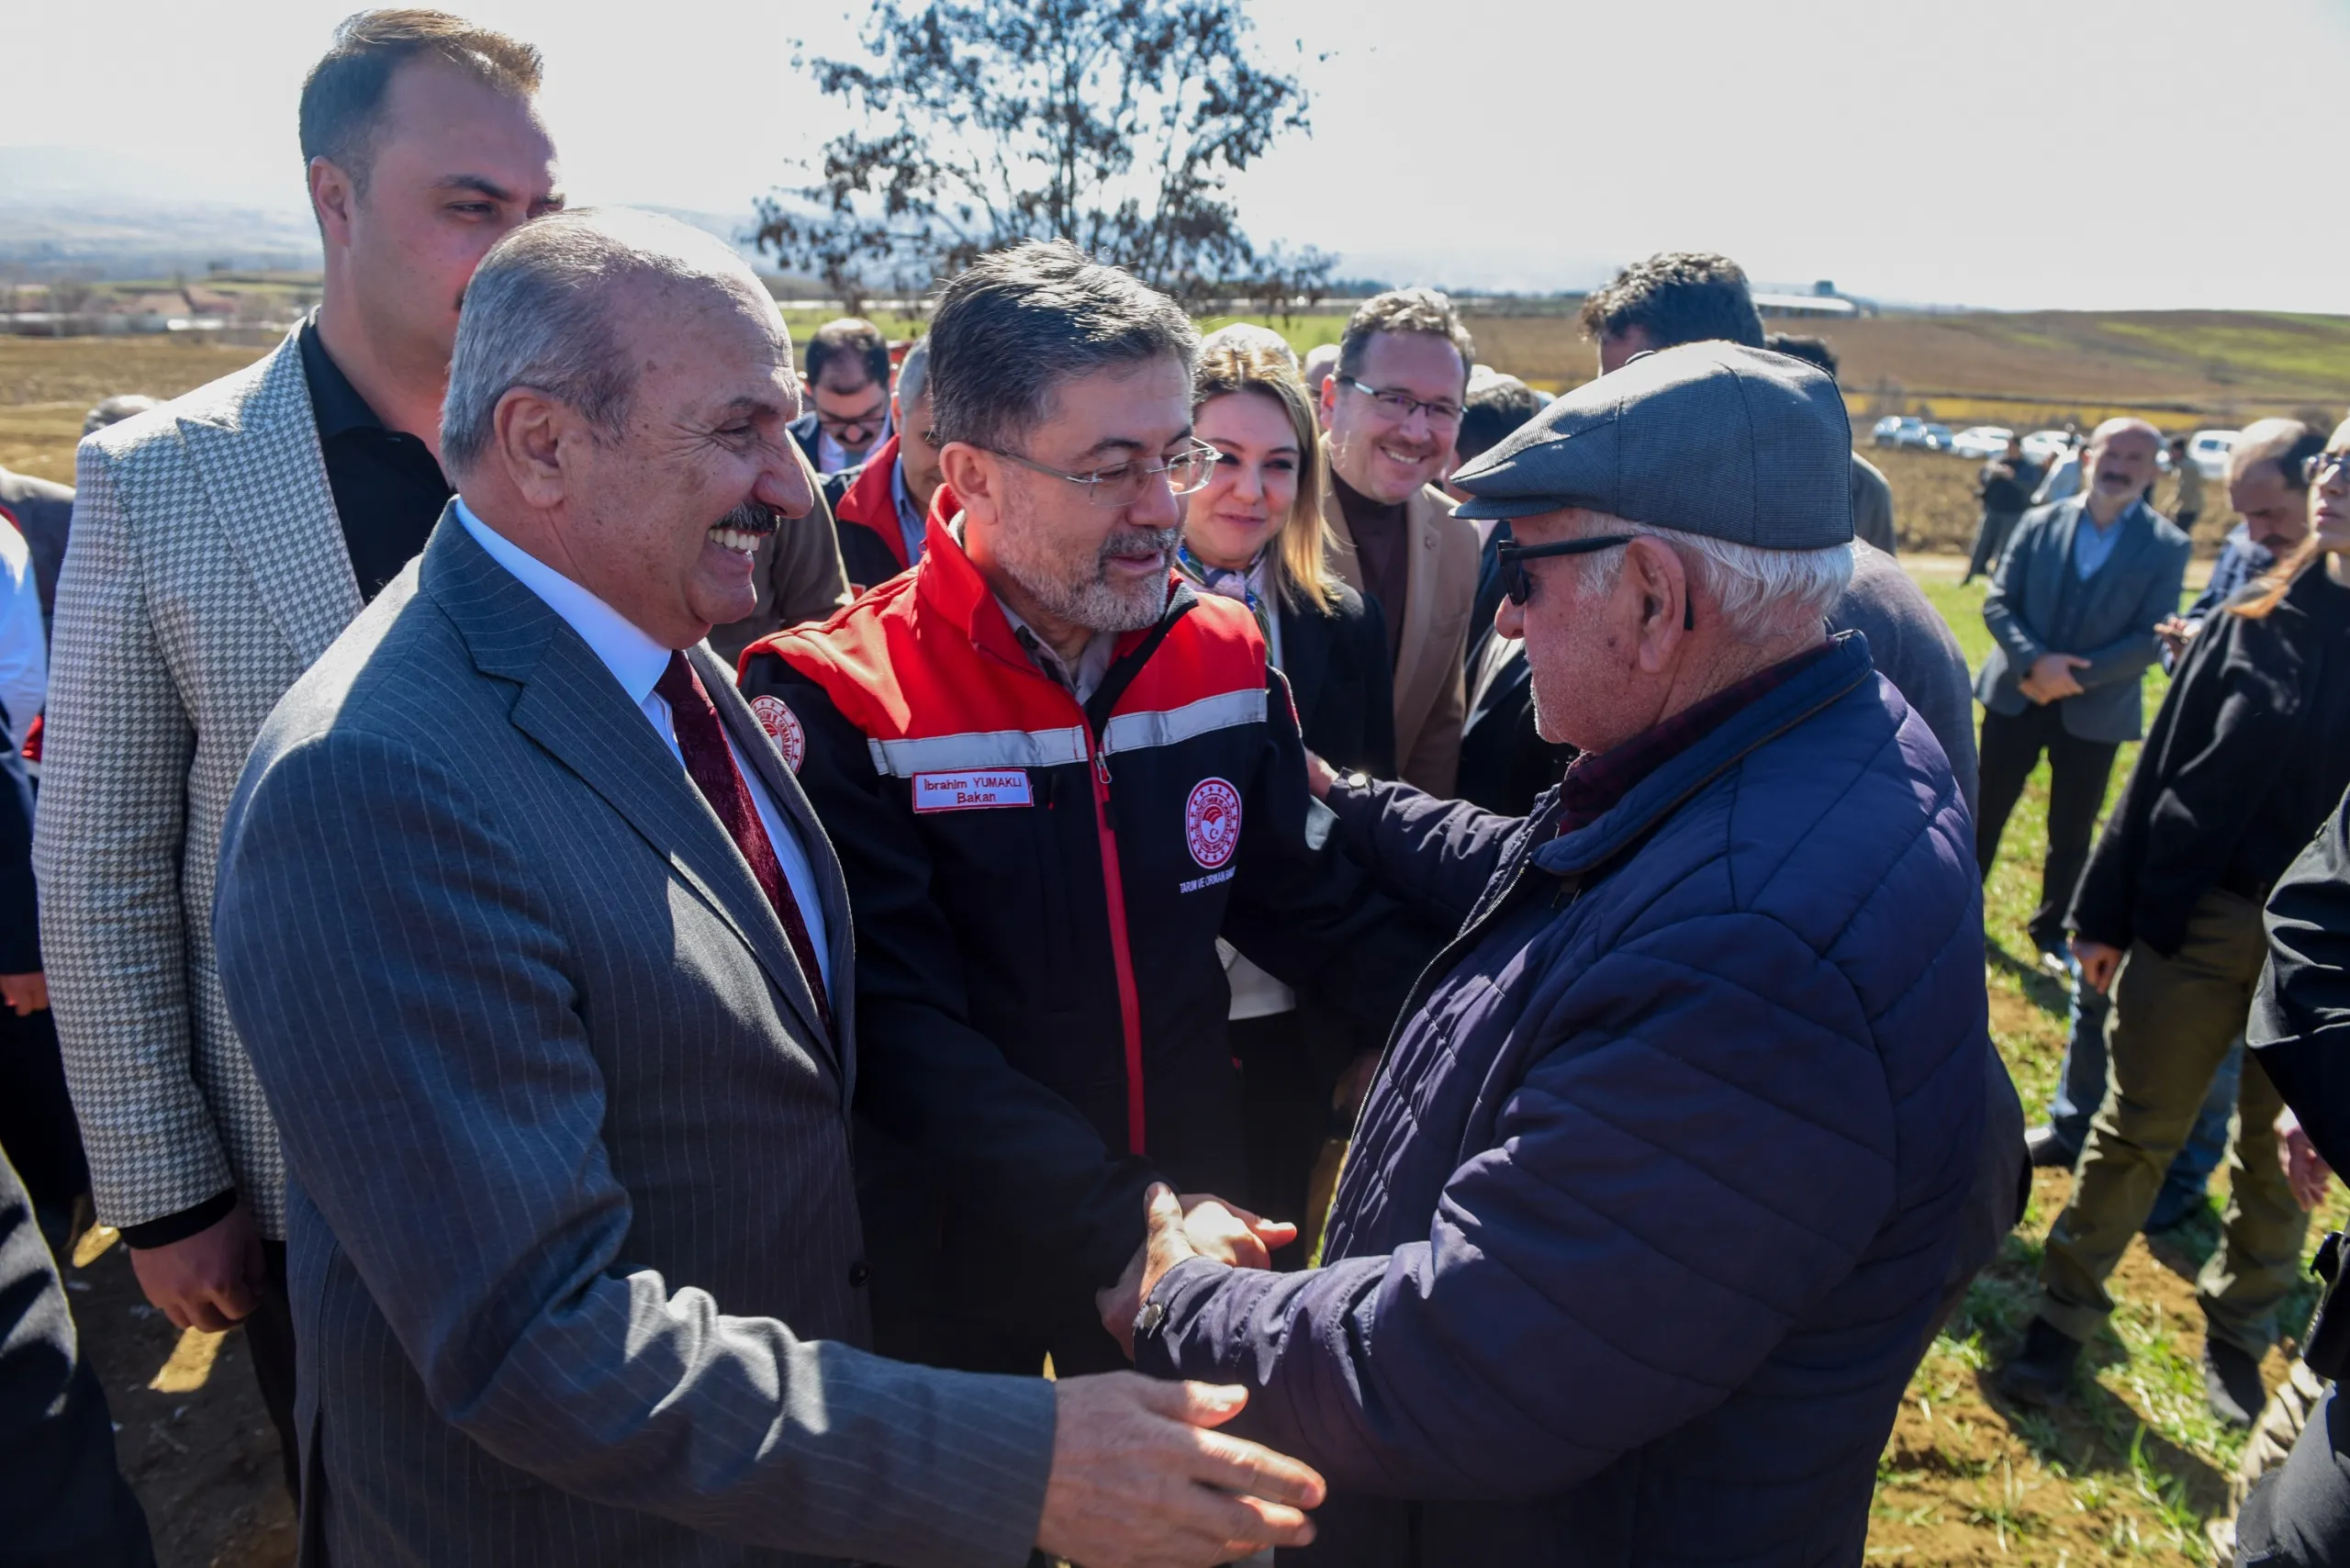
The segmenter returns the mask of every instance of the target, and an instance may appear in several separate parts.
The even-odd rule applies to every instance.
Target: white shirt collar
[[[622,688],[632,704],[642,708],[669,663],[671,653],[603,600],[554,567],[533,556],[479,520],[460,497],[454,503],[459,522],[478,544],[565,621],[585,641]]]

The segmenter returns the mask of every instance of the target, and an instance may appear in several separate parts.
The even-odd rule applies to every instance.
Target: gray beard
[[[1116,633],[1145,629],[1156,623],[1165,610],[1166,588],[1164,578],[1144,579],[1123,592],[1107,582],[1102,567],[1113,554],[1107,540],[1095,559],[1091,575],[1080,581],[1068,581],[1060,563],[1031,555],[1022,530],[1010,529],[997,542],[999,562],[1044,610],[1057,618],[1098,632]],[[1179,526],[1155,534],[1163,559],[1170,560],[1181,532]]]

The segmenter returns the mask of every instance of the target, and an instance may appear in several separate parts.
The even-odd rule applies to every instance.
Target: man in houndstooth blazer
[[[559,203],[552,146],[534,107],[540,59],[531,47],[434,12],[363,12],[343,23],[301,94],[301,136],[327,263],[319,312],[256,365],[86,437],[78,454],[78,500],[58,590],[35,859],[44,901],[44,960],[100,1219],[121,1229],[148,1297],[179,1327],[246,1326],[256,1375],[283,1441],[292,1484],[294,1327],[284,1287],[284,1173],[275,1127],[223,1002],[209,926],[221,820],[252,739],[279,699],[422,541],[448,492],[437,468],[438,411],[461,294],[476,263],[501,235]],[[391,505],[386,475],[406,480]]]

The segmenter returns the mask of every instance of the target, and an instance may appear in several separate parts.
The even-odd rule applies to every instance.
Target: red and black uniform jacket
[[[825,495],[831,508],[844,567],[853,594],[859,594],[904,572],[909,566],[893,490],[900,447],[899,438],[893,433],[861,466],[842,470],[824,478]]]
[[[1024,653],[1002,607],[944,522],[960,508],[941,489],[921,564],[821,625],[790,629],[745,650],[741,686],[792,764],[841,857],[856,920],[861,1112],[934,1161],[970,1213],[1021,1215],[1019,1267],[1058,1271],[1054,1291],[1089,1292],[1113,1279],[1142,1238],[1142,1189],[1152,1178],[1246,1200],[1237,1076],[1226,1041],[1229,992],[1214,943],[1219,935],[1292,987],[1315,987],[1386,1026],[1442,935],[1407,916],[1329,841],[1332,818],[1309,794],[1288,689],[1247,610],[1173,580],[1163,618],[1119,639],[1107,678],[1084,707]]]

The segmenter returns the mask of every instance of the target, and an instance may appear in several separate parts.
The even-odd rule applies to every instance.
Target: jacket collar
[[[306,665],[319,657],[364,607],[330,488],[297,330],[233,391],[209,400],[195,394],[174,410],[185,448],[227,538],[280,631]]]
[[[643,837],[681,882],[735,931],[822,1050],[832,1044],[774,910],[722,825],[613,673],[566,621],[472,538],[455,516],[453,499],[420,558],[418,592],[437,603],[464,640],[478,670],[520,687],[509,715],[515,727],[576,775]],[[718,663],[699,646],[688,655],[744,754],[756,758],[770,746]],[[773,770],[759,769],[778,804],[798,823],[813,862],[828,864],[820,833],[795,787],[781,789]],[[831,874],[820,870],[837,975],[849,926],[845,891],[835,903]]]
[[[901,569],[910,565],[906,557],[902,532],[899,526],[894,489],[900,443],[894,432],[877,449],[843,496],[834,512],[838,520],[861,526],[877,534],[892,553]]]
[[[1561,877],[1576,876],[1606,862],[1657,826],[1713,778],[1782,734],[1797,727],[1865,682],[1875,670],[1864,636],[1847,632],[1837,636],[1834,651],[1729,719],[1631,788],[1616,805],[1580,829],[1542,843],[1533,855],[1535,866]],[[1560,806],[1554,792],[1540,814],[1554,817]]]

